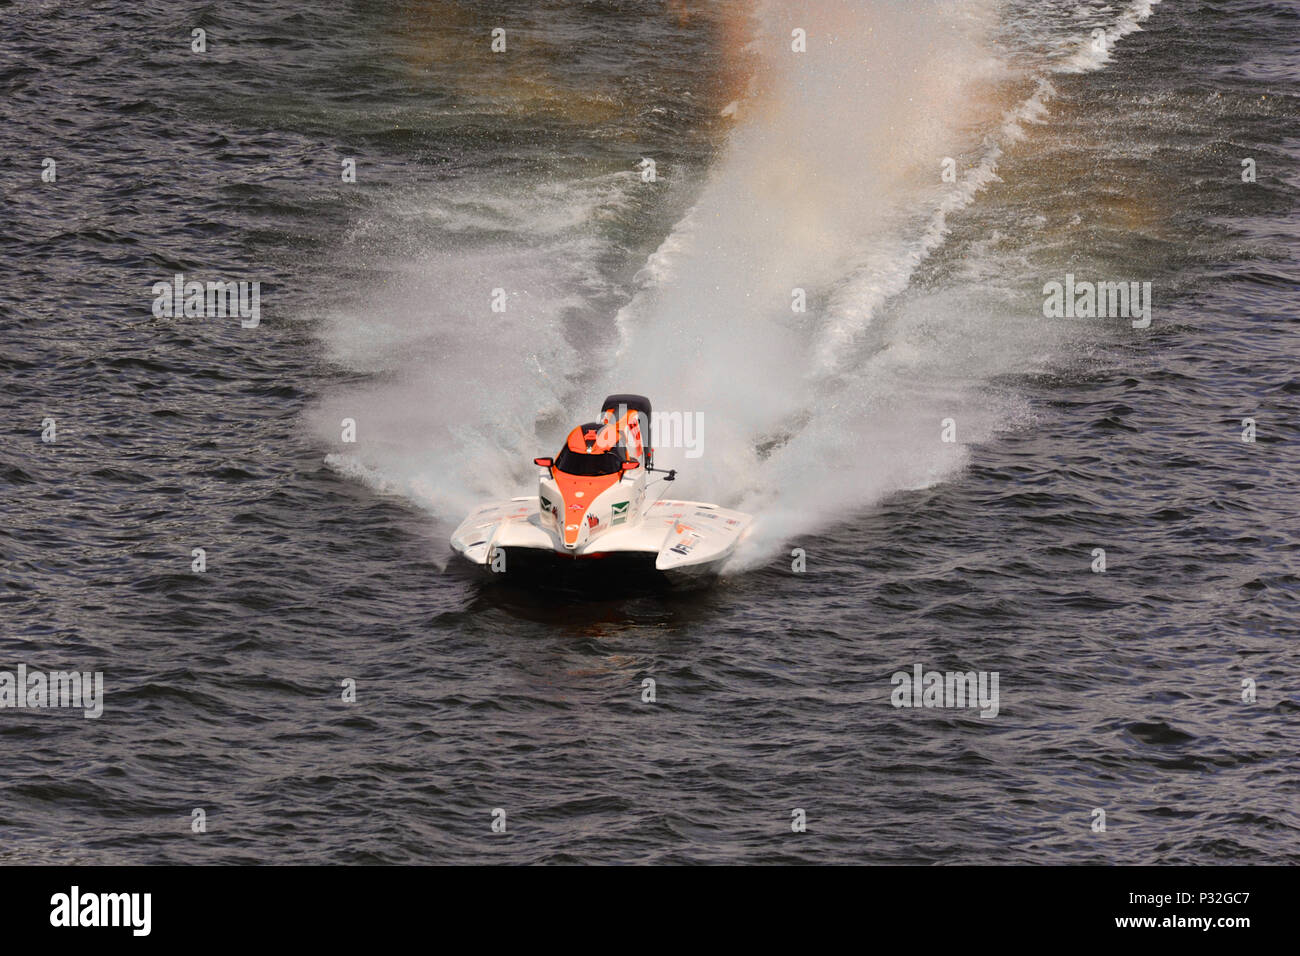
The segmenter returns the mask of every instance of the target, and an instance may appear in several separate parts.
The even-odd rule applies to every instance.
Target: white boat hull
[[[560,560],[598,559],[615,555],[639,554],[654,558],[654,568],[672,577],[704,576],[716,573],[735,550],[753,522],[751,516],[709,503],[668,499],[645,503],[641,512],[622,523],[591,535],[576,548],[565,546],[551,526],[544,523],[537,495],[484,504],[474,511],[453,533],[451,543],[453,550],[471,563],[494,571],[509,573],[511,552],[525,551],[531,556],[550,554]]]

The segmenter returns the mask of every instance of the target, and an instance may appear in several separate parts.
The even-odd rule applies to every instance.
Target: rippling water
[[[809,3],[800,16],[741,4],[352,2],[305,12],[288,3],[0,3],[0,367],[2,371],[0,668],[103,670],[104,716],[1,709],[0,858],[13,862],[1300,862],[1297,772],[1300,406],[1296,200],[1300,179],[1300,12],[1287,1]],[[446,536],[473,501],[528,488],[532,464],[608,390],[646,391],[660,407],[704,414],[705,455],[685,460],[677,490],[758,513],[755,540],[717,587],[684,593],[637,581],[598,594],[507,586],[451,564]],[[150,287],[175,275],[261,282],[262,321],[155,318]],[[1044,319],[1042,286],[1065,277],[1152,282],[1154,321]],[[890,707],[891,675],[914,667],[999,673],[1000,712]],[[789,53],[790,29],[804,25],[809,52]],[[791,287],[807,288],[809,312],[791,313]],[[510,294],[504,316],[486,307],[494,287]],[[661,181],[641,182],[641,157],[655,158]],[[495,26],[507,29],[507,53],[487,49]],[[340,442],[342,417],[357,421],[358,443]]]

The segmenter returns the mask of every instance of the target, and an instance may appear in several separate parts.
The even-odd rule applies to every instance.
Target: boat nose
[[[563,541],[565,550],[574,551],[585,539],[586,521],[588,502],[587,492],[580,488],[572,488],[564,496],[564,510]]]
[[[566,509],[568,521],[564,526],[563,540],[566,550],[574,550],[580,544],[583,537],[582,533],[585,523],[585,511],[581,514]]]

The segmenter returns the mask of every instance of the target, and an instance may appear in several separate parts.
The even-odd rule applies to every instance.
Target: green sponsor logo
[[[549,512],[552,508],[552,503],[544,496],[539,496],[541,512]]]
[[[626,521],[629,502],[625,501],[620,503],[614,503],[612,506],[612,516],[611,525],[618,525]]]

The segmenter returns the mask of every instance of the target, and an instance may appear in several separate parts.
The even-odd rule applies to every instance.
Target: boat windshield
[[[622,456],[612,452],[592,454],[574,452],[566,447],[560,451],[555,463],[555,469],[563,473],[584,477],[604,476],[620,472],[622,467]]]

